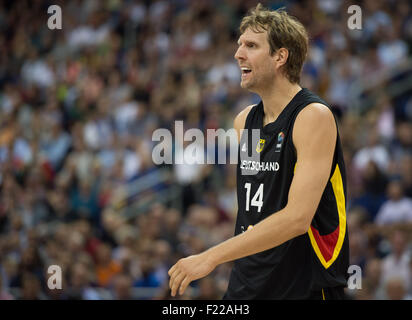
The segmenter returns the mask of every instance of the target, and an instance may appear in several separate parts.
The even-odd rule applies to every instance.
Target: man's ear
[[[282,47],[277,50],[274,55],[275,62],[278,67],[280,67],[286,64],[289,54],[289,53],[288,49]]]

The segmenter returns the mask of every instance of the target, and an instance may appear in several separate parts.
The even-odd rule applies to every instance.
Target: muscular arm
[[[190,282],[205,276],[211,272],[217,265],[263,251],[277,246],[295,237],[307,232],[316,210],[330,174],[337,134],[335,121],[331,112],[327,107],[320,104],[315,103],[308,106],[300,112],[295,122],[293,134],[293,141],[297,151],[297,161],[295,172],[289,192],[287,204],[285,208],[271,215],[257,224],[251,229],[227,240],[213,247],[198,255],[179,260],[168,272],[171,276],[170,285],[173,296],[179,288],[181,295]]]

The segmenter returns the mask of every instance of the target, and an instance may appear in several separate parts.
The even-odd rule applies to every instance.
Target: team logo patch
[[[259,153],[263,150],[265,142],[265,139],[260,139],[256,147],[256,151]]]
[[[278,135],[277,143],[276,145],[275,152],[280,152],[284,138],[284,136],[285,136],[283,132],[280,132]]]

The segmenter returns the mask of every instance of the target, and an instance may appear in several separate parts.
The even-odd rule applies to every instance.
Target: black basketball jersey
[[[235,261],[224,299],[305,299],[314,291],[337,286],[346,286],[349,256],[348,239],[346,223],[346,186],[345,169],[340,139],[338,133],[330,176],[308,232],[292,239],[276,247]],[[275,121],[263,127],[264,111],[262,102],[251,108],[245,123],[245,130],[240,138],[237,173],[237,187],[238,211],[235,231],[236,235],[246,231],[260,221],[284,208],[287,204],[289,189],[293,178],[295,165],[297,160],[296,152],[292,139],[292,131],[297,114],[309,104],[316,102],[329,106],[325,102],[307,89],[301,89],[283,110]],[[253,137],[253,129],[260,133],[257,139]]]

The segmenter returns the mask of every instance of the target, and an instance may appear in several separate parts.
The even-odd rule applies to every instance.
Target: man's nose
[[[240,45],[239,47],[235,53],[234,58],[237,60],[244,60],[245,58],[244,51],[242,47]]]

